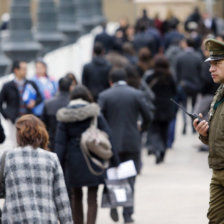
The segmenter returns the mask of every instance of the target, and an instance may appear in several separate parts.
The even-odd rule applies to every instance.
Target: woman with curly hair
[[[47,151],[48,141],[48,134],[43,123],[36,117],[32,115],[24,115],[18,119],[16,123],[17,135],[17,141],[18,147],[12,150],[8,151],[5,160],[4,174],[5,188],[5,201],[2,213],[2,224],[13,223],[47,223],[58,224],[58,220],[64,224],[73,224],[70,205],[66,189],[62,170],[56,154]]]

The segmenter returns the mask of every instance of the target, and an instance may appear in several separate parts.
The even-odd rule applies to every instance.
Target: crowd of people
[[[203,63],[208,53],[203,44],[205,38],[212,38],[224,41],[224,33],[220,32],[219,23],[213,18],[201,14],[196,8],[183,24],[184,32],[179,31],[180,22],[170,10],[165,21],[161,21],[158,15],[153,19],[147,15],[147,11],[143,9],[143,16],[137,20],[135,25],[130,25],[125,18],[120,20],[120,24],[114,35],[109,35],[106,30],[106,24],[102,24],[102,32],[96,35],[94,43],[92,61],[83,66],[81,83],[78,83],[74,74],[68,73],[58,81],[48,75],[46,63],[40,59],[35,62],[35,75],[29,81],[26,77],[27,71],[27,63],[23,61],[14,62],[12,69],[15,78],[3,85],[0,95],[0,112],[6,120],[10,130],[11,142],[21,147],[7,154],[5,170],[6,192],[6,201],[3,211],[3,224],[21,218],[21,209],[24,222],[38,223],[42,220],[47,220],[52,223],[58,223],[53,213],[57,210],[61,223],[72,223],[83,224],[85,220],[82,201],[83,196],[82,187],[88,186],[88,201],[87,224],[95,224],[97,215],[97,198],[98,186],[104,183],[105,174],[97,176],[90,172],[82,153],[80,141],[83,132],[90,126],[93,117],[97,117],[98,128],[107,133],[112,145],[113,156],[110,161],[110,166],[117,167],[121,162],[133,160],[138,174],[142,169],[141,150],[145,147],[149,155],[155,155],[155,164],[164,162],[167,149],[173,146],[175,135],[176,116],[178,108],[170,101],[171,97],[189,111],[207,114],[212,97],[219,85],[214,84],[209,73],[209,64]],[[123,207],[123,218],[125,223],[133,223],[134,206]],[[112,207],[110,214],[115,223],[119,219],[117,209]],[[40,186],[42,182],[48,185],[48,193],[43,189],[29,188],[36,184]],[[183,128],[182,133],[186,135],[188,120],[183,112]],[[128,178],[134,198],[135,181],[136,176]],[[43,152],[42,149],[46,149],[57,154],[60,164],[54,155],[48,152]],[[28,188],[27,192],[19,192],[22,184]],[[19,187],[12,186],[15,177]],[[17,205],[10,205],[18,199],[21,203]],[[209,150],[203,144],[199,150]],[[191,111],[187,108],[189,100],[192,106]],[[48,200],[52,203],[47,207],[44,200]],[[49,220],[45,214],[46,210],[51,215]],[[61,166],[63,170],[66,186],[64,184]],[[28,199],[32,200],[30,204],[25,203]],[[37,177],[32,177],[32,169]],[[42,195],[40,199],[36,200],[37,195]],[[52,197],[56,197],[54,204]],[[16,169],[15,175],[11,173]],[[44,129],[43,122],[48,132]],[[191,123],[193,133],[195,131]],[[66,197],[66,188],[68,193]]]

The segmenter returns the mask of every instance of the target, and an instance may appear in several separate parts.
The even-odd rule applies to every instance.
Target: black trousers
[[[140,160],[140,152],[136,152],[138,153],[119,153],[119,157],[121,162],[124,162],[129,160],[133,160],[136,168],[137,172],[139,172]],[[134,206],[129,206],[131,207],[123,207],[123,215],[124,219],[131,216],[134,212]],[[135,183],[136,177],[129,177],[128,180],[130,184],[132,190],[133,196],[134,199],[135,186]]]
[[[161,156],[161,154],[164,158],[166,151],[167,145],[168,131],[169,125],[169,121],[153,121],[150,127],[149,133],[150,137],[150,143],[153,153],[157,156]]]

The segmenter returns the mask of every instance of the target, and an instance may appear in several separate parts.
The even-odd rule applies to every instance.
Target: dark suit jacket
[[[177,56],[176,63],[176,67],[177,83],[181,85],[186,93],[188,95],[195,93],[194,94],[199,92],[201,88],[202,76],[201,78],[203,61],[199,53],[193,50],[188,50],[190,51],[185,51],[181,53]]]
[[[49,148],[53,151],[54,151],[55,136],[57,124],[56,114],[59,109],[66,106],[69,102],[70,98],[69,96],[69,92],[58,92],[54,97],[46,101],[44,105],[43,112],[41,118],[42,120],[45,124],[49,134],[50,142]]]
[[[17,88],[14,80],[13,80],[4,84],[0,94],[0,111],[5,119],[9,119],[10,120],[14,123],[15,121],[19,116],[20,99],[19,92],[18,88]],[[26,79],[24,86],[28,83],[32,85],[34,88],[37,94],[36,103],[36,105],[40,104],[42,102],[42,98],[37,86],[36,85],[33,81],[27,80]],[[32,111],[31,110],[27,108],[26,111],[27,109],[26,113],[32,113]],[[6,107],[3,107],[3,104],[6,104]]]
[[[156,47],[157,45],[155,37],[150,33],[142,32],[135,34],[133,44],[136,51],[137,53],[141,48],[145,47],[149,48],[149,49],[153,55],[156,53]]]
[[[105,49],[106,53],[107,53],[112,49],[114,42],[114,38],[105,31],[103,31],[103,32],[97,35],[96,36],[94,41],[95,42],[93,43],[98,42],[102,43]]]
[[[138,119],[140,114],[143,117],[142,130],[146,130],[150,122],[151,118],[149,114],[149,109],[144,97],[143,93],[139,90],[137,90],[132,87],[125,85],[120,85],[116,84],[111,88],[104,91],[99,95],[98,101],[101,108],[103,114],[108,122],[111,129],[112,135],[112,141],[113,145],[118,152],[119,153],[135,153],[140,151],[141,145],[141,135],[138,129],[137,124]]]

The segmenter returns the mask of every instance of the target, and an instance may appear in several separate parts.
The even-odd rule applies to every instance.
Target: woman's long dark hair
[[[136,68],[132,65],[128,64],[125,68],[125,69],[127,76],[127,84],[133,87],[138,89],[140,85],[141,81],[141,77],[138,72]]]
[[[154,74],[159,76],[162,78],[160,79],[166,81],[168,77],[169,79],[172,75],[169,68],[169,63],[167,59],[166,58],[166,57],[160,55],[155,57],[154,66]]]
[[[82,85],[77,85],[72,91],[70,95],[70,99],[73,100],[77,99],[81,99],[91,103],[92,102],[94,102],[92,94],[90,92],[87,87],[86,87]]]

